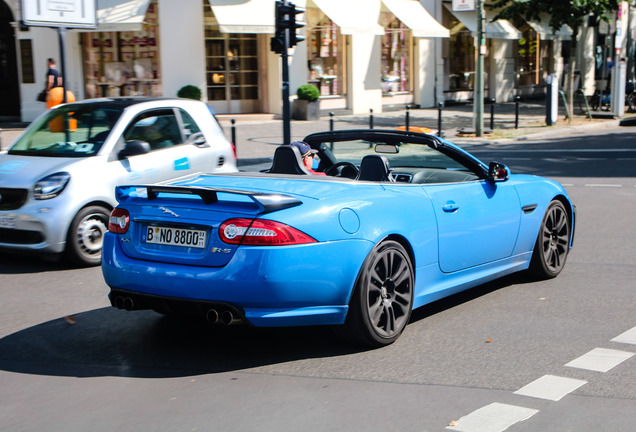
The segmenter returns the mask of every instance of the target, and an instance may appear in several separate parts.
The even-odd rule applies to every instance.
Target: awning
[[[521,32],[517,29],[507,20],[502,19],[492,22],[489,21],[488,16],[486,16],[486,22],[485,37],[488,39],[520,39],[522,36]],[[477,32],[477,25],[478,13],[475,11],[471,11],[453,12],[450,5],[444,3],[444,6],[475,36]]]
[[[564,24],[557,32],[554,32],[552,28],[549,23],[549,18],[543,14],[540,21],[527,21],[530,26],[540,35],[541,39],[550,40],[570,40],[573,32],[571,28]]]
[[[382,0],[385,6],[403,23],[412,31],[413,37],[420,37],[424,38],[431,37],[450,37],[450,32],[431,16],[425,8],[416,0]]]
[[[97,0],[97,8],[96,12],[97,18],[97,27],[94,29],[84,29],[78,30],[84,32],[109,32],[132,31],[141,31],[150,0]]]
[[[371,33],[377,35],[385,35],[384,28],[378,24],[379,8],[379,1],[377,4],[377,8],[373,7],[374,2],[366,0],[313,0],[313,3],[333,21],[340,29],[341,34],[346,35],[350,35],[356,33]]]
[[[275,3],[271,0],[208,0],[222,33],[258,33],[275,34]]]

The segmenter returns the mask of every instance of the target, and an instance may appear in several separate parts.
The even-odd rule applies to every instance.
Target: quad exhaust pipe
[[[134,300],[130,297],[117,296],[114,301],[114,304],[117,309],[124,309],[129,311],[134,309],[135,305]]]
[[[220,313],[215,309],[210,309],[206,314],[206,318],[209,323],[214,324],[230,325],[239,324],[242,320],[234,315],[232,311],[228,310],[224,310]]]

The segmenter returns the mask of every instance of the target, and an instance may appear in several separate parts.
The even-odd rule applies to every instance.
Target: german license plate
[[[148,226],[141,241],[153,244],[168,245],[197,248],[204,248],[206,243],[206,231],[202,230],[187,229],[181,228],[154,226]]]
[[[15,217],[13,216],[0,216],[0,228],[14,228],[15,226]]]

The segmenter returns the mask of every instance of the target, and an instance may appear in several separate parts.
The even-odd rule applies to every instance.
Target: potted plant
[[[292,106],[292,118],[296,120],[319,120],[320,116],[320,93],[317,87],[311,84],[303,84],[297,88],[297,99],[294,100]]]
[[[201,100],[202,93],[200,89],[196,86],[192,85],[187,85],[183,87],[177,92],[177,97],[182,98],[187,98],[197,100]]]

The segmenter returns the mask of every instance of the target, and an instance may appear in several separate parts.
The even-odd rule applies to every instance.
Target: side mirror
[[[139,140],[133,140],[126,142],[125,147],[118,154],[118,158],[121,160],[131,156],[142,155],[150,152],[151,148],[148,142],[143,141]]]
[[[499,182],[504,182],[508,180],[510,176],[510,169],[506,165],[496,162],[492,162],[489,164],[488,177],[488,181]]]
[[[186,141],[187,144],[192,144],[198,147],[209,147],[209,145],[203,133],[202,132],[198,132],[189,136]]]

